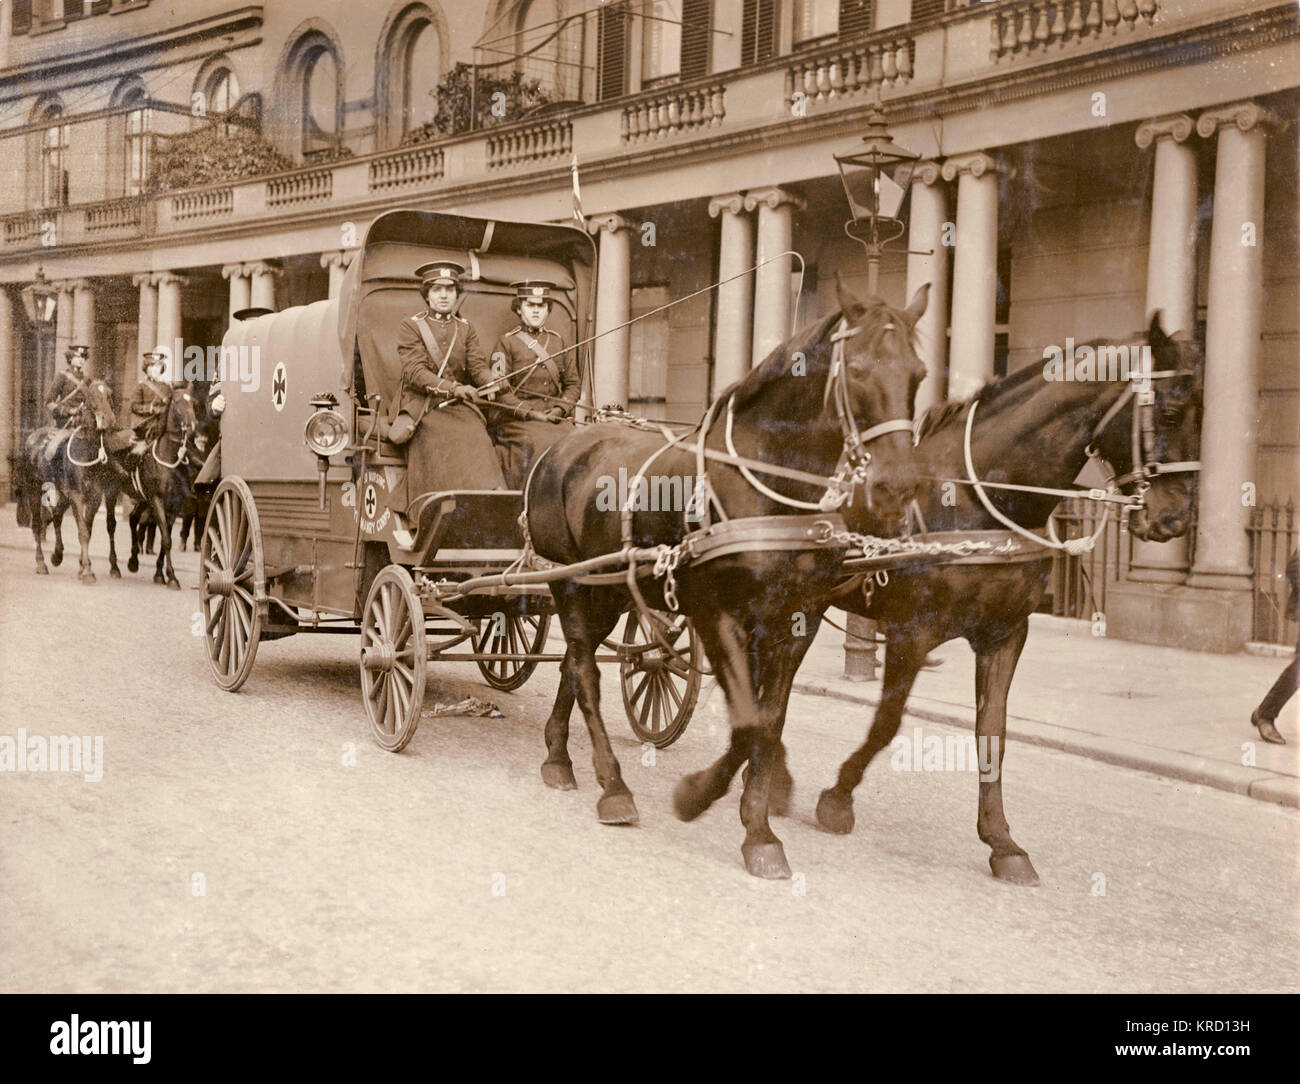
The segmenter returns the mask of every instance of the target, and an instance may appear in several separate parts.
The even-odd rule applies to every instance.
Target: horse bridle
[[[844,344],[863,330],[862,325],[850,326],[842,316],[836,330],[831,336],[832,356],[822,405],[833,404],[844,444],[836,468],[829,477],[803,472],[793,472],[788,468],[775,470],[759,465],[754,469],[826,486],[826,491],[817,503],[784,496],[761,482],[735,448],[733,438],[734,398],[729,398],[725,429],[725,441],[731,464],[737,468],[748,483],[766,497],[789,507],[816,512],[834,511],[846,503],[851,506],[855,489],[861,484],[865,489],[866,476],[872,457],[867,444],[891,432],[912,431],[911,419],[892,419],[860,431],[852,408]],[[712,407],[701,427],[698,452],[702,449],[713,415]],[[894,324],[886,323],[881,330],[894,330]],[[705,476],[701,460],[697,476]],[[710,458],[722,458],[706,451]]]
[[[1130,401],[1134,401],[1130,435],[1131,469],[1124,475],[1112,478],[1112,484],[1120,489],[1131,483],[1137,482],[1137,505],[1141,506],[1143,496],[1150,485],[1150,479],[1165,474],[1200,472],[1201,460],[1190,460],[1162,463],[1155,456],[1155,413],[1156,397],[1149,380],[1195,376],[1195,369],[1172,369],[1137,374],[1094,427],[1085,452],[1091,458],[1104,463],[1095,442]]]
[[[158,442],[168,433],[168,424],[171,418],[171,397],[169,397],[167,420],[164,424],[164,431],[160,436],[155,438],[150,447],[150,451],[155,461],[161,466],[169,470],[175,469],[188,462],[188,446],[190,435],[195,430],[191,427],[179,422],[180,433],[178,441],[178,456],[175,462],[169,463],[160,458],[157,451]]]

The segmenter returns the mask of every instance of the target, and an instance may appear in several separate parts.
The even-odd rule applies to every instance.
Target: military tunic
[[[581,393],[581,380],[574,352],[565,350],[561,335],[545,327],[535,332],[517,326],[500,337],[492,356],[492,379],[505,375],[508,379],[498,397],[499,402],[541,412],[559,407],[570,417]],[[489,432],[501,455],[506,478],[511,488],[522,488],[530,468],[538,455],[572,431],[572,422],[548,422],[523,418],[498,410],[490,417]]]
[[[505,488],[505,482],[482,416],[474,406],[451,398],[457,385],[475,386],[486,382],[491,374],[475,333],[468,321],[456,315],[443,316],[426,311],[403,320],[398,331],[398,356],[402,363],[402,388],[398,408],[417,422],[415,433],[407,447],[407,491],[410,498],[432,491]],[[432,358],[418,329],[421,322],[428,330],[439,355]]]
[[[46,404],[57,425],[65,427],[77,413],[83,402],[84,380],[73,373],[71,369],[64,369],[57,374],[50,391],[50,396]]]
[[[136,387],[130,408],[134,421],[133,430],[136,437],[140,439],[150,439],[159,435],[161,431],[160,421],[168,406],[170,399],[171,389],[163,383],[147,378]]]

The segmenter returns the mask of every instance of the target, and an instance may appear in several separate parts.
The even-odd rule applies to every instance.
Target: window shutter
[[[93,0],[91,10],[91,15],[103,14],[109,12],[112,4],[112,0]]]
[[[680,73],[683,80],[704,76],[708,74],[710,59],[711,19],[711,0],[684,0],[681,33],[681,54]]]
[[[742,27],[742,64],[754,64],[767,60],[776,54],[776,0],[744,0]]]
[[[15,35],[29,32],[32,21],[32,0],[12,0],[12,31]]]
[[[598,99],[603,101],[621,96],[626,92],[627,9],[621,2],[600,8],[599,16]]]
[[[919,21],[944,13],[946,6],[946,0],[912,0],[911,11],[911,22]]]
[[[874,30],[874,0],[840,0],[839,19],[839,35],[841,39],[868,34]]]

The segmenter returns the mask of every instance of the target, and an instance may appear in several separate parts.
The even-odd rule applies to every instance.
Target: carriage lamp
[[[310,405],[315,408],[305,425],[304,438],[308,448],[317,456],[319,508],[324,510],[326,506],[326,480],[330,457],[344,450],[350,440],[347,422],[337,410],[337,399],[330,393],[325,393],[310,399]]]
[[[867,120],[867,131],[858,147],[847,153],[834,155],[852,217],[845,225],[845,232],[867,248],[870,275],[869,292],[875,293],[875,275],[881,255],[886,245],[902,236],[906,227],[898,216],[920,154],[896,145],[887,129],[878,87]]]
[[[29,321],[39,325],[48,325],[55,321],[57,315],[58,289],[46,280],[42,267],[38,267],[34,281],[20,291],[25,313]]]

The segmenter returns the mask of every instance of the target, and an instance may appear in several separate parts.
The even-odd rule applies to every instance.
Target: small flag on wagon
[[[585,230],[586,224],[582,204],[580,189],[578,160],[575,152],[571,160],[571,170],[573,194],[573,216],[577,225]]]

